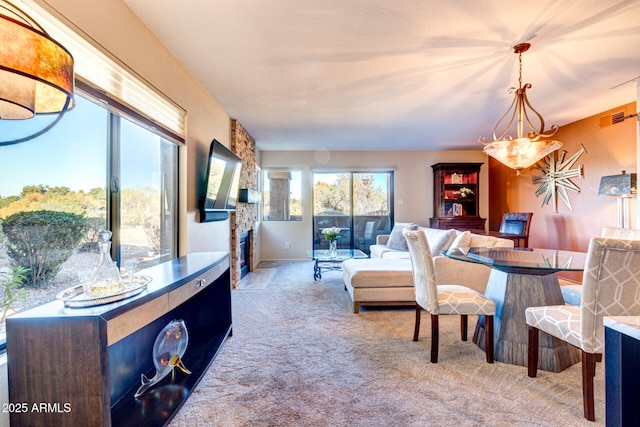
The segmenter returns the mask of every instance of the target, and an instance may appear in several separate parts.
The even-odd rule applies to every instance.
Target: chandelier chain
[[[522,52],[520,52],[519,55],[519,88],[522,88]]]
[[[518,175],[522,169],[529,167],[548,154],[563,146],[561,142],[549,139],[560,129],[557,125],[552,125],[549,131],[545,132],[545,124],[542,115],[534,109],[529,101],[526,93],[527,89],[531,88],[531,84],[527,83],[523,85],[522,74],[523,64],[522,53],[528,51],[530,43],[520,43],[514,46],[514,53],[518,54],[519,88],[510,87],[509,93],[516,92],[511,105],[495,125],[493,135],[493,142],[485,143],[485,138],[481,135],[477,141],[484,145],[483,151],[488,155],[493,157],[504,164],[516,170]],[[516,139],[512,138],[509,133],[515,123]],[[498,130],[504,122],[508,122],[503,132],[498,135]],[[531,130],[525,134],[525,124]],[[531,120],[539,122],[539,129]]]

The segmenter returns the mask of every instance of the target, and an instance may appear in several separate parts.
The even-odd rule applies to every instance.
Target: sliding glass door
[[[375,243],[377,234],[389,234],[393,221],[393,172],[314,172],[313,177],[313,249],[328,249],[328,242],[323,238],[322,230],[331,227],[336,227],[340,228],[339,248],[350,248],[359,249],[369,255],[369,246]]]

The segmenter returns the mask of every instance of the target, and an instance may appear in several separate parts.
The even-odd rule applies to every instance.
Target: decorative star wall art
[[[574,169],[571,169],[581,155],[587,151],[581,144],[581,149],[570,157],[565,162],[565,157],[567,153],[565,150],[553,152],[537,163],[535,169],[541,170],[543,175],[532,177],[533,183],[539,186],[535,193],[538,198],[542,193],[544,196],[542,206],[552,201],[554,211],[558,213],[557,204],[557,198],[560,197],[572,212],[572,207],[569,199],[568,190],[574,191],[580,193],[580,188],[570,179],[578,177],[583,178],[583,164]],[[559,155],[556,161],[556,154]]]

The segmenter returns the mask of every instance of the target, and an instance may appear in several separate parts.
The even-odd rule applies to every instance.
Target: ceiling
[[[636,100],[640,78],[640,1],[618,0],[456,0],[439,1],[417,0],[184,0],[180,2],[151,0],[123,0],[232,117],[239,120],[256,141],[259,150],[421,150],[478,149],[477,137],[484,135],[491,141],[495,124],[514,99],[507,89],[518,84],[518,58],[512,47],[519,42],[531,42],[531,49],[523,55],[523,83],[533,84],[527,92],[532,106],[543,115],[547,129],[552,123],[561,126]]]

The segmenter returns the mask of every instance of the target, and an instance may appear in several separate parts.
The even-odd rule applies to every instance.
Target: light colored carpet
[[[352,313],[352,303],[343,285],[340,272],[327,272],[318,283],[312,279],[312,262],[261,263],[278,270],[264,290],[251,292],[233,291],[233,336],[227,340],[207,373],[170,425],[174,427],[209,426],[562,426],[603,426],[605,422],[604,393],[604,363],[598,364],[595,384],[597,420],[594,424],[583,419],[580,364],[559,373],[539,371],[537,379],[528,378],[526,368],[502,363],[487,364],[483,352],[470,341],[476,318],[469,318],[470,338],[466,343],[459,340],[459,317],[441,316],[439,364],[429,363],[430,325],[428,315],[424,315],[419,342],[412,342],[414,315],[413,308],[366,308],[359,314]]]
[[[243,277],[240,282],[236,289],[239,290],[259,290],[263,289],[267,286],[274,276],[277,271],[277,268],[265,268],[261,267],[254,270]]]

